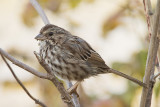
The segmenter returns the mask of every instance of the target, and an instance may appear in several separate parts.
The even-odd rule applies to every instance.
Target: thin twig
[[[51,73],[51,71],[46,63],[44,66],[45,66],[47,70],[45,71],[49,71],[49,72],[45,74],[45,73],[38,72],[38,71],[21,62],[17,60],[10,55],[6,52],[4,51],[0,48],[0,53],[3,57],[4,56],[14,64],[18,66],[23,69],[24,69],[38,77],[46,79],[51,80],[57,88],[58,90],[61,94],[63,98],[62,100],[68,104],[68,107],[74,107],[72,100],[71,102],[71,98],[70,96],[67,92],[63,86],[63,84],[61,84],[53,74],[49,74],[50,71]],[[38,59],[39,61],[39,57],[37,57]],[[44,64],[43,61],[42,63]]]
[[[160,77],[160,67],[156,67],[158,68],[158,72],[153,78],[154,81],[159,75]]]
[[[58,91],[61,93],[62,99],[66,104],[67,102],[68,107],[75,107],[71,97],[67,91],[65,89],[63,85],[56,77],[52,72],[52,71],[48,65],[49,64],[46,64],[44,60],[42,60],[38,53],[34,52],[34,53],[42,67],[48,72],[50,76],[49,80],[51,80],[53,84],[57,87]]]
[[[18,78],[9,64],[3,56],[2,54],[1,56],[2,58],[10,70],[12,74],[16,80],[23,89],[31,99],[35,101],[35,103],[43,107],[48,107],[46,105],[37,99],[33,97],[25,87],[23,84]]]
[[[143,0],[144,8],[146,14],[147,24],[148,25],[149,37],[151,37],[152,30],[153,24],[153,12],[150,0]]]
[[[111,73],[118,75],[127,79],[137,84],[146,88],[147,88],[147,85],[144,83],[140,81],[139,80],[132,77],[121,72],[110,68],[109,71]]]
[[[156,74],[153,79],[155,80],[159,75],[160,77],[160,72]]]
[[[0,54],[4,56],[14,64],[18,66],[23,69],[24,69],[29,72],[35,75],[36,76],[37,76],[41,78],[48,79],[48,77],[47,73],[43,73],[38,71],[23,63],[17,60],[6,52],[0,48]]]
[[[50,23],[49,22],[49,21],[43,10],[39,4],[36,0],[30,0],[30,1],[32,5],[37,11],[41,17],[43,21],[45,24],[45,25]]]

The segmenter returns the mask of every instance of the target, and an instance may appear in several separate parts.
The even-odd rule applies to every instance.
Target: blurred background
[[[134,77],[142,81],[143,79],[147,54],[148,44],[149,39],[147,34],[148,30],[145,17],[142,0],[72,0],[37,0],[43,8],[51,23],[61,27],[86,40],[103,58],[108,66]],[[41,28],[44,24],[40,17],[29,2],[29,0],[0,0],[0,47],[19,60],[43,72],[44,71],[39,64],[32,51],[39,51],[38,42],[34,38],[39,32]],[[140,100],[142,88],[136,84],[113,74],[104,74],[84,80],[78,90],[80,97],[80,102],[83,107],[138,107]],[[39,107],[27,95],[17,83],[1,58],[0,59],[0,107]],[[50,107],[67,107],[61,100],[61,96],[57,90],[50,81],[40,79],[18,67],[10,63],[19,78],[34,97],[38,98]],[[157,82],[154,89],[152,104],[152,107],[160,107],[160,101],[159,89],[160,83]],[[154,8],[154,1],[153,6]]]

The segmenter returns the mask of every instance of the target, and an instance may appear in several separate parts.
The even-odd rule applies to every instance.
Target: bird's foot
[[[75,94],[76,94],[78,98],[79,96],[77,92],[77,88],[80,83],[81,82],[76,82],[73,86],[68,89],[67,90],[70,95],[74,93]]]

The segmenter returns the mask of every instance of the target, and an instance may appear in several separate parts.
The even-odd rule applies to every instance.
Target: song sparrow
[[[79,37],[73,35],[69,32],[64,29],[54,25],[50,24],[47,25],[45,25],[40,31],[39,35],[34,38],[38,40],[39,40],[40,48],[40,55],[43,60],[47,63],[57,77],[67,80],[72,80],[81,81],[89,77],[94,76],[98,74],[109,73],[114,73],[118,75],[122,76],[133,81],[133,79],[135,78],[130,78],[129,76],[125,74],[110,68],[106,65],[104,61],[98,53],[94,50],[91,47],[86,41]]]

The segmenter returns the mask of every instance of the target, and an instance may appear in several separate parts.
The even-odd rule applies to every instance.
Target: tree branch
[[[47,107],[45,104],[33,97],[25,87],[23,84],[18,78],[9,64],[3,56],[2,54],[1,56],[2,58],[10,70],[12,74],[18,83],[23,89],[31,99],[35,101],[36,104],[38,104],[43,107]]]
[[[150,107],[151,104],[152,92],[154,86],[154,82],[152,82],[152,77],[154,76],[154,72],[155,62],[156,57],[159,44],[159,40],[157,36],[157,32],[159,23],[160,9],[160,0],[157,0],[157,4],[154,17],[153,28],[151,35],[152,35],[151,38],[149,46],[148,54],[147,59],[145,74],[144,79],[144,83],[146,83],[148,88],[144,88],[143,86],[142,94],[141,98],[140,107]],[[144,2],[146,1],[147,2],[150,0],[145,0]]]
[[[43,21],[45,24],[45,25],[50,23],[45,13],[39,4],[36,0],[30,0],[30,1],[33,6],[37,11],[41,17]]]
[[[160,47],[159,47],[157,55],[158,59],[158,62],[160,66],[160,64]],[[154,76],[154,81],[160,74],[160,67],[159,65],[157,68],[159,73]],[[160,40],[160,24],[159,22],[158,33],[158,37]]]
[[[158,67],[158,73],[153,77],[153,81],[156,80],[157,77],[160,76],[160,67]]]
[[[73,104],[72,99],[68,92],[66,91],[63,85],[56,77],[52,72],[52,71],[48,65],[49,64],[46,64],[44,60],[42,60],[39,54],[35,52],[34,53],[42,67],[47,71],[49,75],[50,75],[49,80],[53,81],[52,82],[57,88],[61,94],[62,98],[65,103],[67,103],[68,107],[74,107],[74,102]]]
[[[110,68],[109,72],[120,76],[125,78],[141,86],[146,87],[148,86],[144,83],[140,81],[139,80],[132,77],[121,72]]]
[[[151,4],[150,0],[143,0],[144,8],[146,15],[147,22],[149,34],[150,38],[151,36],[153,25],[153,13]]]
[[[37,11],[41,17],[45,25],[50,23],[45,13],[39,4],[36,0],[30,0],[30,1],[33,6]],[[73,100],[75,107],[79,107],[80,103],[79,105],[79,101],[77,97],[73,97],[72,100],[73,98],[72,102]],[[70,81],[69,84],[72,84]],[[69,87],[68,86],[68,88],[69,88]],[[75,103],[75,101],[76,101],[76,102]]]
[[[46,79],[48,79],[48,75],[45,73],[40,72],[23,63],[17,60],[6,52],[0,48],[0,53],[3,57],[4,56],[14,64],[27,71],[38,77]]]
[[[75,106],[76,107],[80,107],[78,96],[74,93],[72,94],[72,98],[73,96],[72,100]],[[68,81],[67,81],[66,80],[66,84],[69,89],[74,85],[70,82]]]
[[[42,67],[44,67],[48,73],[45,74],[45,73],[38,72],[38,71],[21,62],[17,60],[10,55],[6,52],[4,51],[0,48],[0,54],[5,57],[9,60],[14,64],[25,70],[26,70],[31,73],[38,77],[45,79],[51,80],[57,88],[59,92],[60,92],[62,96],[62,100],[69,105],[67,106],[70,107],[74,107],[73,103],[71,99],[71,97],[67,92],[63,86],[63,84],[61,84],[55,76],[55,75],[52,74],[51,70],[47,64],[44,64],[46,63],[41,60],[42,61],[40,61],[40,57],[38,57],[37,53],[36,56],[41,63],[42,65]]]

